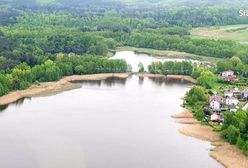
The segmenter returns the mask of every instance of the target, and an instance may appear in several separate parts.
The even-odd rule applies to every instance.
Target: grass
[[[166,50],[158,50],[147,48],[139,48],[127,46],[123,46],[125,47],[120,47],[114,50],[111,50],[108,55],[110,56],[113,55],[114,52],[125,51],[133,51],[138,53],[142,53],[156,56],[172,58],[183,58],[192,59],[196,60],[209,62],[211,63],[215,63],[224,59],[220,58],[218,58],[202,56],[188,53],[176,51]]]
[[[219,26],[209,27],[193,28],[191,31],[191,37],[194,38],[204,38],[217,39],[228,40],[232,40],[238,42],[242,44],[248,44],[248,24],[239,24],[241,25],[237,25]]]

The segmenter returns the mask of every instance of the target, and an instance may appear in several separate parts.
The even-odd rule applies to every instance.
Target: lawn
[[[193,28],[191,31],[191,37],[194,38],[209,38],[227,40],[231,40],[242,43],[243,44],[248,44],[248,24],[240,24],[242,25],[237,25],[219,26],[211,27]]]

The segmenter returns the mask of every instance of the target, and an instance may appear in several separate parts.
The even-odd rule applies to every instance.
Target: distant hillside
[[[160,6],[169,7],[198,7],[215,6],[223,6],[227,7],[227,6],[231,7],[246,6],[248,5],[248,1],[246,0],[120,0],[123,2],[129,5],[142,6],[157,6],[162,7]]]
[[[43,5],[47,5],[51,4],[56,5],[63,6],[67,7],[68,5],[71,6],[79,5],[83,6],[84,4],[85,6],[92,5],[90,6],[102,5],[107,6],[107,5],[111,6],[115,5],[116,6],[123,5],[121,6],[138,7],[152,8],[157,7],[171,7],[169,8],[178,7],[205,7],[210,6],[231,7],[239,7],[244,6],[242,7],[248,6],[248,1],[246,0],[20,0],[0,0],[0,5],[8,5],[6,4],[13,6],[26,6]]]

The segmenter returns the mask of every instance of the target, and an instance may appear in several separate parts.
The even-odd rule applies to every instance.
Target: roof
[[[229,72],[234,73],[234,71],[230,70],[226,71],[221,72],[224,73]]]
[[[219,102],[220,104],[222,102],[222,98],[220,96],[214,95],[215,96],[210,96],[209,100],[210,102],[215,101]]]
[[[221,120],[221,116],[215,113],[213,114],[212,114],[210,118],[212,122],[213,121],[220,121]]]
[[[239,100],[237,98],[233,97],[229,98],[225,98],[227,99],[232,100]]]
[[[231,91],[228,91],[224,92],[224,94],[233,94],[233,92]]]

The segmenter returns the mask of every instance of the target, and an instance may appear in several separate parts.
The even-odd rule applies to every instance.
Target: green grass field
[[[213,27],[195,28],[191,30],[191,37],[194,38],[210,38],[226,40],[231,40],[242,43],[243,44],[248,44],[248,24],[244,25],[233,25],[225,26]]]

